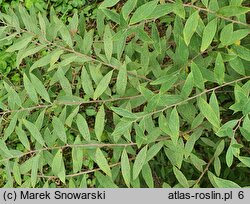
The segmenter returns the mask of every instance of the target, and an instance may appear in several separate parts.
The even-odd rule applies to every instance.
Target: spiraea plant
[[[0,80],[0,187],[7,187],[189,187],[243,187],[250,186],[250,121],[249,117],[250,109],[250,49],[249,2],[242,0],[121,0],[107,0],[100,2],[93,2],[91,14],[79,12],[72,13],[66,22],[52,7],[45,13],[32,7],[28,10],[20,4],[6,13],[0,13],[0,45],[1,49]],[[1,56],[12,56],[11,67],[6,71],[7,66]],[[14,81],[16,73],[19,78]]]

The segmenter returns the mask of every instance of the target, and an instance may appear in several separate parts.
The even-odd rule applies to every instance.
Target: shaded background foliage
[[[0,23],[0,103],[0,186],[5,187],[239,187],[249,186],[250,160],[249,154],[250,126],[249,114],[250,110],[250,74],[249,5],[247,1],[238,0],[164,1],[133,0],[123,1],[114,0],[104,1],[48,1],[31,0],[27,1],[0,1],[1,8]]]

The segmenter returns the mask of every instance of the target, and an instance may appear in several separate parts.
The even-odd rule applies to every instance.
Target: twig
[[[213,156],[208,163],[206,167],[201,174],[199,178],[198,178],[193,186],[198,185],[196,184],[200,183],[201,180],[205,174],[208,170],[213,161],[214,161],[215,157],[216,156]]]

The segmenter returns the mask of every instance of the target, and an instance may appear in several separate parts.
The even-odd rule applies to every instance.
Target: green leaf
[[[185,176],[179,169],[174,166],[173,167],[173,171],[176,178],[181,185],[185,188],[189,188],[189,185],[187,180]]]
[[[250,49],[247,49],[246,47],[235,45],[233,45],[232,48],[235,53],[242,59],[248,61],[250,61]]]
[[[217,157],[223,152],[225,145],[225,141],[223,140],[221,140],[217,147],[215,152],[214,155],[216,157]]]
[[[176,107],[171,111],[171,113],[169,119],[169,126],[171,133],[170,135],[174,145],[177,145],[178,140],[179,136],[179,125],[180,127],[179,117]]]
[[[66,144],[67,142],[67,137],[64,125],[60,119],[54,116],[52,122],[53,127],[53,131],[58,138]]]
[[[77,173],[77,172],[81,171],[83,162],[83,152],[82,148],[77,147],[73,147],[72,149],[72,153],[73,167],[73,173]],[[82,144],[82,143],[79,136],[77,136],[74,142],[74,146],[75,144],[76,146]]]
[[[1,138],[0,140],[0,150],[4,152],[5,153],[7,157],[12,157],[13,156],[8,148],[5,143]]]
[[[84,91],[89,97],[93,97],[94,91],[91,78],[90,77],[85,67],[83,65],[81,73],[81,79],[82,87]]]
[[[98,84],[96,89],[94,93],[93,99],[95,100],[105,92],[105,91],[108,87],[113,73],[113,70],[112,70],[106,74],[101,80],[99,84]]]
[[[97,164],[103,172],[107,174],[107,175],[111,177],[112,176],[110,167],[108,163],[106,158],[105,157],[103,153],[100,149],[101,148],[97,148],[96,151],[95,155],[95,159]]]
[[[137,155],[133,166],[133,180],[135,180],[138,176],[142,169],[142,168],[146,161],[147,151],[148,146],[144,146],[146,147],[143,147]]]
[[[77,114],[77,121],[76,119],[77,126],[81,134],[86,141],[89,141],[90,139],[90,134],[87,122],[84,117],[80,114]]]
[[[25,126],[29,131],[34,139],[43,146],[45,146],[45,143],[43,138],[37,127],[32,123],[24,119],[23,122]]]
[[[198,105],[201,112],[211,124],[217,128],[221,127],[220,126],[220,121],[218,117],[212,108],[204,99],[200,98],[198,102]]]
[[[221,163],[219,157],[215,157],[214,162],[214,167],[216,175],[219,176],[221,171]]]
[[[142,175],[144,179],[145,182],[149,188],[154,188],[154,181],[151,169],[149,164],[147,163],[143,165],[142,171]]]
[[[129,15],[134,9],[137,4],[137,0],[128,0],[124,5],[122,8],[122,14],[124,19],[127,20]]]
[[[126,187],[130,187],[131,171],[129,159],[127,154],[126,149],[124,149],[121,157],[121,169],[122,175],[124,179],[125,183],[128,186]]]
[[[176,0],[178,1],[175,1],[173,8],[173,12],[183,19],[185,19],[185,14],[186,16],[184,5],[183,6],[182,1]]]
[[[103,36],[104,44],[104,49],[106,57],[109,63],[111,61],[113,50],[113,43],[111,30],[109,26],[110,25],[106,25],[104,33],[104,38]]]
[[[216,131],[216,135],[220,137],[233,137],[234,133],[233,128],[237,125],[238,121],[236,120],[232,120],[230,121],[229,121],[222,126],[220,128],[218,131],[217,133]]]
[[[118,0],[104,0],[100,6],[99,8],[102,9],[100,8],[112,7],[118,3],[120,1]]]
[[[127,72],[126,65],[124,64],[120,67],[119,72],[117,78],[116,86],[116,90],[119,95],[123,96],[125,93],[127,85]]]
[[[122,116],[126,118],[136,119],[138,117],[133,113],[132,113],[126,109],[121,108],[117,107],[111,107],[112,110],[117,114]]]
[[[231,167],[233,163],[233,152],[231,144],[227,150],[226,155],[226,163],[228,167]]]
[[[212,92],[209,102],[209,106],[210,104],[212,108],[217,116],[217,118],[220,118],[220,111],[218,101],[215,93],[213,90],[213,94]]]
[[[151,15],[154,11],[155,7],[156,8],[158,1],[156,0],[152,1],[151,1],[141,5],[134,13],[130,20],[130,23],[129,24],[131,25],[147,19],[147,17]]]
[[[50,99],[49,95],[43,84],[34,74],[30,73],[31,82],[33,85],[36,91],[42,98],[48,102],[51,102]]]
[[[102,105],[99,110],[96,116],[95,123],[94,131],[95,131],[96,136],[98,140],[98,141],[102,141],[101,135],[102,136],[105,124],[105,113],[104,106]]]
[[[37,176],[39,164],[40,156],[40,154],[39,154],[37,155],[36,155],[32,163],[31,174],[31,184],[33,188],[35,187],[37,180],[38,177]]]
[[[181,91],[181,95],[186,99],[191,93],[193,89],[194,84],[193,75],[194,74],[190,73],[189,74],[186,79]]]
[[[32,101],[36,104],[38,104],[38,99],[36,91],[33,85],[30,81],[26,75],[25,73],[23,76],[24,87]]]
[[[6,52],[13,52],[17,50],[20,50],[26,47],[31,41],[33,37],[32,35],[25,35],[21,37],[20,37],[15,43],[6,50]]]
[[[35,46],[33,45],[31,46],[30,46],[23,50],[20,50],[17,55],[16,60],[16,65],[18,69],[19,67],[19,66],[24,58],[29,56],[32,55],[33,55],[41,50],[47,46],[45,45],[41,45],[33,47]]]
[[[158,152],[162,149],[163,145],[163,143],[161,142],[159,142],[153,145],[153,146],[148,149],[147,153],[146,162],[148,162],[156,156]]]
[[[193,61],[191,65],[191,69],[193,76],[193,78],[195,86],[202,90],[205,88],[204,85],[204,80],[201,72],[199,67],[198,67]]]
[[[204,29],[202,38],[202,42],[200,51],[203,52],[207,49],[212,42],[214,37],[216,33],[217,27],[217,18],[214,19],[208,23]]]
[[[214,182],[215,182],[219,189],[220,188],[241,188],[239,185],[229,180],[222,179],[217,177],[213,175]]]
[[[184,40],[187,45],[189,45],[191,39],[197,28],[200,17],[199,16],[199,11],[195,11],[188,19],[183,30]]]
[[[64,182],[65,182],[65,168],[61,150],[58,150],[54,157],[52,161],[52,171],[54,175],[58,176],[61,181]]]
[[[226,6],[221,8],[216,12],[220,15],[227,17],[236,16],[244,14],[250,11],[250,8],[246,7],[238,6]]]
[[[30,150],[30,145],[29,141],[25,132],[22,128],[20,124],[19,126],[17,126],[15,127],[15,131],[20,141],[24,146],[27,150]]]
[[[18,160],[16,160],[13,165],[13,174],[14,178],[18,185],[21,185],[22,184],[22,180],[20,172],[19,163],[18,165]]]
[[[245,76],[245,69],[244,64],[243,64],[241,59],[237,57],[237,58],[234,59],[229,61],[230,66],[238,73],[244,76]]]
[[[85,32],[84,38],[83,38],[81,51],[85,54],[89,54],[91,51],[91,50],[93,43],[93,39],[94,29],[90,30],[89,32]]]
[[[250,157],[247,157],[241,156],[237,158],[245,165],[250,168]]]
[[[99,183],[100,183],[101,187],[106,188],[118,188],[118,186],[113,182],[112,178],[108,176],[104,176],[101,172],[97,171],[96,173],[95,171],[95,176]]]
[[[117,142],[124,133],[131,128],[132,122],[133,121],[127,120],[122,120],[116,125],[115,129],[112,134],[113,137],[115,142]]]
[[[154,12],[149,15],[148,18],[149,19],[156,19],[164,16],[172,12],[173,12],[173,4],[169,4],[167,3],[165,4],[158,4],[154,10]]]
[[[233,23],[229,23],[231,24],[227,24],[226,27],[225,25],[220,34],[220,40],[223,46],[230,45],[233,34],[234,36],[233,31]]]
[[[214,72],[215,78],[220,85],[223,84],[225,75],[225,67],[224,62],[220,53],[218,53],[215,64]]]

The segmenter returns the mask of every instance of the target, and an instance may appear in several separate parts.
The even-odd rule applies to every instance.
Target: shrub
[[[0,142],[1,186],[8,187],[201,187],[242,187],[249,186],[250,160],[249,154],[250,128],[249,70],[250,60],[249,27],[245,16],[250,9],[243,1],[222,0],[183,1],[162,0],[142,1],[130,0],[126,1],[106,0],[101,3],[92,5],[95,12],[89,13],[72,13],[71,19],[64,21],[52,7],[48,13],[33,9],[29,11],[20,5],[7,13],[0,14],[0,40],[3,51],[14,57],[14,66],[10,68],[13,75],[18,73],[20,78],[16,81],[5,75],[6,71],[0,71],[0,129],[1,137]]]

